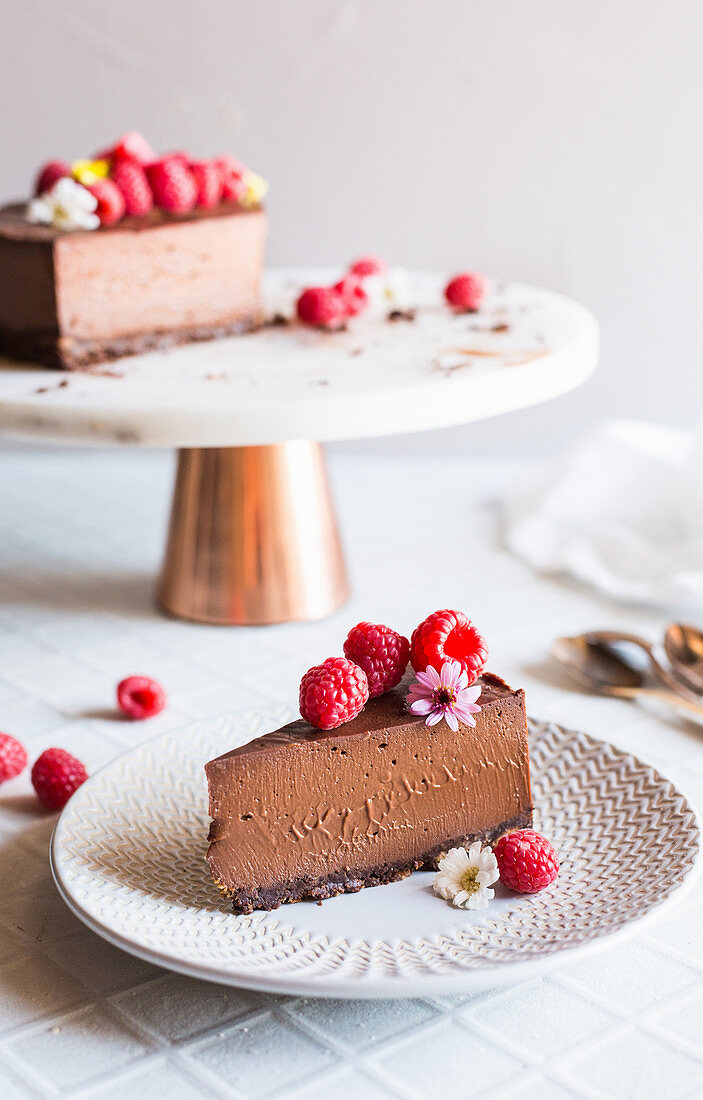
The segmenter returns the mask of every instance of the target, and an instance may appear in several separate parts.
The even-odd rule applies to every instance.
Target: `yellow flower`
[[[265,179],[251,171],[247,171],[243,180],[245,187],[242,197],[240,199],[240,204],[245,207],[251,207],[259,204],[263,199],[268,191],[269,185]]]
[[[109,161],[104,159],[94,160],[85,159],[73,162],[71,167],[73,178],[85,186],[95,183],[99,179],[107,177],[109,173],[110,167]]]

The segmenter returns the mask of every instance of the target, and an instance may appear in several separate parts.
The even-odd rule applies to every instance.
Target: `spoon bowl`
[[[605,693],[609,693],[622,689],[636,689],[644,686],[644,677],[641,671],[629,664],[612,647],[596,636],[584,634],[573,637],[564,637],[557,640],[552,649],[553,656],[566,672],[585,687]]]

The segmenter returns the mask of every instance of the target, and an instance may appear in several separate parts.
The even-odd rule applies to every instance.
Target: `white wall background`
[[[555,403],[478,426],[392,442],[390,446],[540,453],[570,439],[575,429],[605,415],[628,414],[686,425],[696,420],[703,395],[700,298],[703,291],[703,67],[700,62],[703,13],[699,0],[590,0],[280,0],[0,0],[2,156],[0,163],[0,196],[24,196],[39,162],[54,156],[72,158],[92,152],[126,129],[141,128],[158,148],[185,147],[203,156],[229,148],[272,180],[270,262],[342,262],[363,250],[377,250],[394,262],[452,269],[469,266],[552,287],[582,299],[602,323],[603,349],[600,372],[585,388]]]

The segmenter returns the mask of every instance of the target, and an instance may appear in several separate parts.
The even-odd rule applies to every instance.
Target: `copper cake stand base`
[[[157,599],[164,611],[183,619],[211,624],[234,625],[267,624],[324,618],[346,601],[350,592],[321,445],[306,439],[266,446],[180,449],[165,560]]]

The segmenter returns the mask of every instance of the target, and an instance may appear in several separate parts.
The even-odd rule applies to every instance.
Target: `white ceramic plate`
[[[52,841],[52,868],[59,891],[80,920],[108,941],[146,960],[199,978],[271,992],[340,997],[389,997],[460,993],[533,977],[579,952],[604,946],[690,887],[701,844],[694,810],[672,784],[639,760],[585,734],[534,721],[530,725],[532,770],[537,827],[552,839],[563,863],[558,881],[539,895],[518,897],[499,887],[494,901],[478,914],[454,909],[433,894],[431,873],[417,873],[400,882],[316,903],[306,902],[245,916],[235,915],[213,886],[204,856],[209,822],[203,762],[289,719],[285,710],[216,720],[164,735],[119,757],[86,782],[72,798],[57,824]]]

